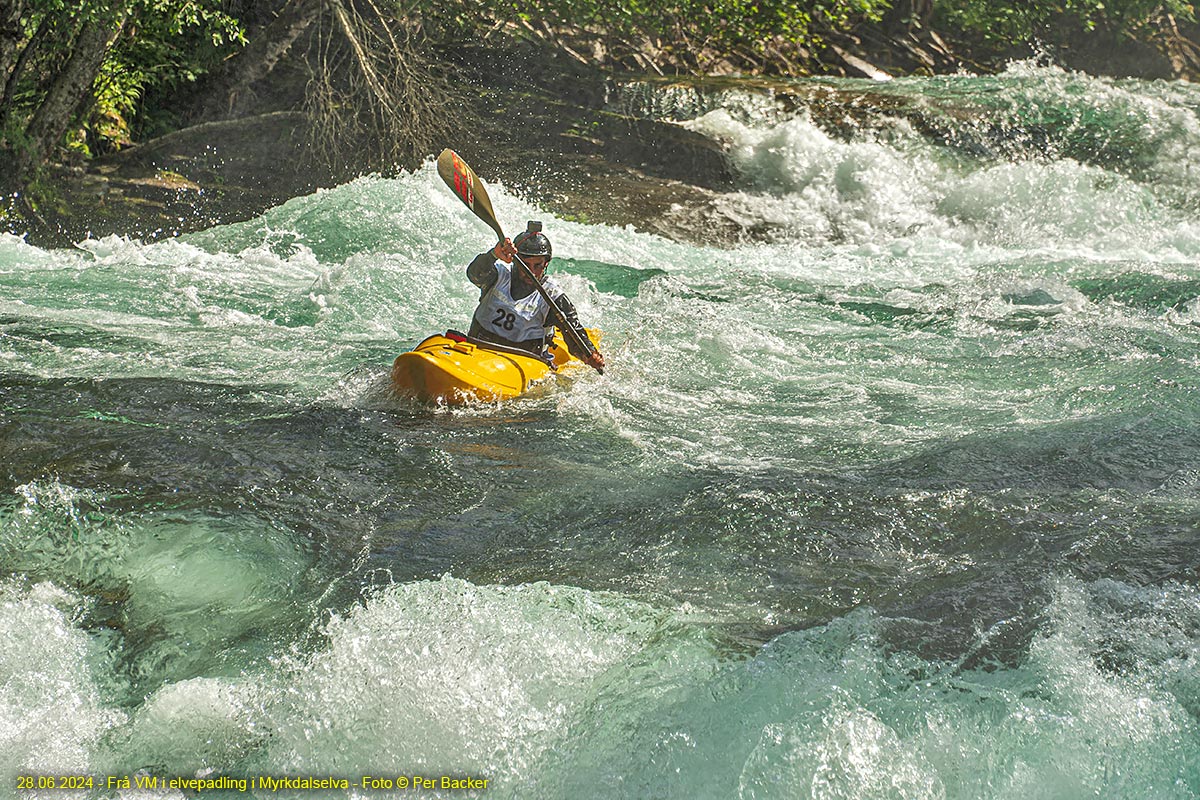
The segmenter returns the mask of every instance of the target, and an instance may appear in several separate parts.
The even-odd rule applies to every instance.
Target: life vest
[[[494,285],[482,295],[474,316],[475,322],[488,332],[514,343],[521,343],[533,340],[544,341],[547,329],[545,323],[551,307],[536,290],[520,300],[514,300],[511,293],[513,266],[496,260],[497,279]],[[548,280],[541,285],[552,297],[562,292],[552,281]]]

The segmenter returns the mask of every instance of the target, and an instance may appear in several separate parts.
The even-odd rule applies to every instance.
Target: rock
[[[97,237],[113,233],[151,240],[250,218],[291,197],[312,192],[327,175],[314,166],[305,166],[303,155],[303,114],[279,112],[241,119],[200,124],[174,132],[142,144],[93,160],[81,175],[67,168],[52,168],[55,202],[39,204],[38,215],[24,214],[30,242],[47,246],[67,246],[88,236]]]

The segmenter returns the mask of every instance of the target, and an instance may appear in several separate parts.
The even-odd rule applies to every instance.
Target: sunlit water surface
[[[682,122],[727,144],[743,179],[719,209],[748,230],[769,229],[771,242],[728,250],[680,245],[639,232],[560,220],[493,183],[492,198],[508,230],[539,217],[556,245],[552,271],[603,338],[609,370],[566,377],[548,391],[500,407],[428,408],[389,395],[389,362],[428,333],[466,325],[476,298],[463,266],[490,243],[487,230],[443,186],[433,167],[296,198],[254,220],[151,245],[111,237],[55,252],[0,238],[0,796],[14,796],[18,775],[454,775],[488,777],[487,798],[1183,798],[1200,796],[1200,90],[1181,84],[1102,80],[1019,64],[1000,76],[900,80],[875,91],[928,109],[932,129],[881,112],[858,132],[833,134],[804,116],[752,113],[756,99],[733,92]],[[23,792],[23,796],[183,797],[165,788],[149,792]],[[327,796],[377,796],[356,787]]]

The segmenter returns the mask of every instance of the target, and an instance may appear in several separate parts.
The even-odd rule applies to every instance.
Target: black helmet
[[[544,256],[549,260],[552,256],[552,247],[548,238],[542,231],[542,223],[538,221],[529,221],[525,232],[518,235],[514,241],[519,255]]]

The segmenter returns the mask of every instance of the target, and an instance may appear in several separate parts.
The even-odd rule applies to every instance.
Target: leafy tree
[[[861,20],[878,21],[891,6],[893,0],[678,0],[668,3],[657,0],[537,0],[531,3],[520,0],[484,0],[476,7],[478,13],[499,21],[520,20],[532,25],[593,30],[600,36],[617,42],[624,40],[636,47],[637,41],[649,39],[680,50],[723,52],[747,50],[760,53],[770,42],[780,39],[805,48],[821,45],[823,31],[844,29]]]
[[[1001,46],[1016,43],[1029,42],[1051,35],[1056,24],[1069,23],[1089,31],[1101,26],[1117,32],[1137,34],[1155,22],[1163,13],[1194,21],[1194,6],[1185,0],[1050,0],[1014,4],[1008,0],[935,0],[935,18],[943,25],[978,35],[985,41]]]
[[[71,137],[79,147],[127,140],[130,121],[146,88],[193,79],[244,39],[239,22],[222,10],[220,0],[0,0],[0,78],[5,86],[0,111],[0,182],[21,184],[63,142],[69,130],[85,132]],[[5,27],[4,20],[19,18],[17,27]]]

